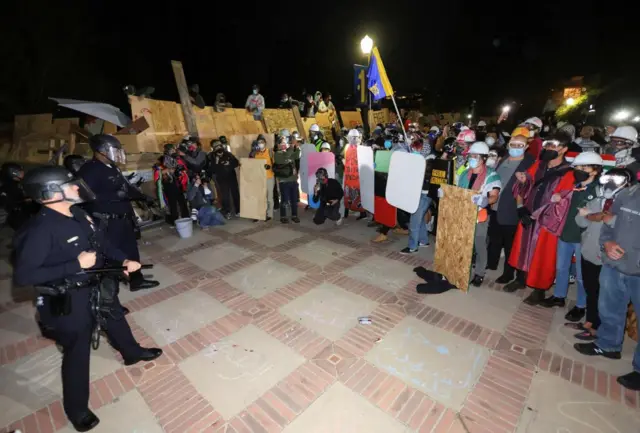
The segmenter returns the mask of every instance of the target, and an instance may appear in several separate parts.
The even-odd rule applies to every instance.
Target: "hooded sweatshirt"
[[[608,223],[603,224],[600,239],[600,245],[603,246],[606,242],[611,241],[616,242],[625,252],[623,256],[618,260],[612,260],[603,251],[602,256],[603,264],[614,268],[620,272],[627,275],[640,276],[640,231],[636,229],[640,226],[640,185],[637,184],[620,192],[615,199],[611,211],[615,218]]]

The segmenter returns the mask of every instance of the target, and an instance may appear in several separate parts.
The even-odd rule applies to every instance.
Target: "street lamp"
[[[468,119],[472,119],[472,114],[468,114],[467,117]]]
[[[573,106],[575,103],[575,99],[570,97],[571,98],[567,98],[565,102],[567,106]]]
[[[612,116],[613,120],[618,121],[623,121],[628,119],[631,115],[632,114],[628,111],[623,109],[617,112]]]
[[[503,114],[504,113],[508,113],[510,111],[511,107],[509,105],[505,105],[502,109]]]
[[[364,35],[366,36],[361,40],[360,45],[361,49],[364,54],[369,55],[371,54],[374,42],[373,41],[368,35]]]

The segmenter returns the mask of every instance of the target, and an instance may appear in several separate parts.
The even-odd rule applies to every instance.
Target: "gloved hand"
[[[517,213],[520,221],[525,228],[530,226],[533,222],[533,219],[531,218],[531,214],[529,210],[525,207],[523,206],[517,209]]]
[[[267,170],[271,169],[271,166],[267,164],[266,165],[265,163],[264,168]]]
[[[486,208],[488,205],[488,197],[485,196],[481,194],[477,194],[477,195],[472,196],[472,202],[476,205],[482,208]]]
[[[440,187],[437,191],[438,198],[443,198],[444,196],[444,190],[441,188]]]

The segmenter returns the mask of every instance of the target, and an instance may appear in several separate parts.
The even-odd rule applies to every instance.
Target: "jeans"
[[[287,218],[287,214],[286,207],[289,203],[291,210],[291,217],[297,217],[297,207],[299,191],[298,188],[298,183],[295,181],[288,182],[279,182],[280,192],[280,218]]]
[[[586,293],[584,288],[581,261],[581,243],[567,243],[558,238],[557,247],[556,272],[556,281],[554,291],[554,296],[561,298],[566,298],[568,293],[569,278],[573,255],[575,254],[576,260],[576,282],[578,291],[577,296],[576,306],[580,308],[586,308]]]
[[[219,212],[212,206],[207,205],[200,208],[197,216],[200,227],[207,227],[221,225],[225,225],[225,220],[223,215]]]
[[[601,322],[597,335],[596,345],[604,351],[621,351],[626,323],[628,304],[630,300],[636,311],[640,311],[640,276],[632,276],[624,274],[609,265],[603,265],[600,275],[600,282],[601,288],[599,302],[599,310]],[[633,370],[640,373],[640,343],[635,350],[633,361]],[[640,321],[638,327],[640,332]]]
[[[409,243],[408,245],[409,249],[413,250],[417,249],[419,244],[429,245],[429,241],[427,229],[427,225],[425,221],[425,216],[431,204],[431,199],[428,195],[423,193],[421,196],[417,211],[411,215],[409,223]]]

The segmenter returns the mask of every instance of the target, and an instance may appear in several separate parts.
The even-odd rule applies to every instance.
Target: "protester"
[[[324,101],[324,99],[321,92],[317,91],[315,97],[315,102],[317,106],[317,112],[322,113],[326,113],[329,111],[327,105]]]
[[[335,221],[336,225],[342,225],[342,217],[340,213],[340,202],[344,196],[344,192],[342,186],[337,180],[329,178],[326,168],[319,168],[316,172],[317,183],[314,187],[313,196],[313,202],[319,202],[319,206],[314,217],[314,223],[318,225],[323,224],[328,219]]]
[[[278,183],[281,196],[280,205],[280,219],[283,224],[290,223],[287,214],[287,205],[291,210],[291,220],[295,223],[300,223],[298,216],[299,186],[297,180],[297,173],[295,167],[295,161],[300,158],[300,148],[290,147],[285,137],[281,139],[274,157],[274,165],[273,170]]]
[[[182,140],[178,147],[178,153],[186,165],[187,169],[191,175],[200,174],[205,170],[207,162],[207,154],[200,148],[200,144],[197,137],[188,136]]]
[[[291,109],[292,107],[292,103],[291,99],[287,93],[283,93],[280,100],[278,108],[283,109]]]
[[[188,217],[189,212],[186,200],[184,194],[187,190],[188,182],[187,166],[179,155],[173,144],[167,143],[164,147],[164,153],[153,167],[154,182],[158,192],[159,197],[164,200],[169,209],[169,213],[167,216],[167,221],[172,227],[177,219]]]
[[[575,185],[572,192],[565,196],[552,206],[559,208],[564,208],[568,205],[568,213],[557,243],[556,264],[556,280],[553,295],[543,300],[538,304],[544,307],[564,307],[569,285],[569,276],[572,260],[575,254],[576,264],[577,299],[576,305],[565,315],[565,319],[574,322],[578,322],[584,317],[586,309],[586,295],[583,282],[581,250],[581,229],[575,220],[579,210],[596,197],[596,181],[602,170],[603,160],[596,152],[583,152],[578,155],[572,163]]]
[[[257,136],[256,145],[256,149],[252,151],[249,157],[266,161],[265,162],[265,175],[267,179],[267,187],[266,191],[267,195],[267,202],[266,221],[270,221],[273,217],[274,205],[274,195],[273,193],[275,185],[275,181],[273,168],[274,162],[274,152],[266,147],[266,138],[261,134]]]
[[[486,142],[487,128],[487,124],[484,120],[480,120],[477,124],[475,129],[476,139],[479,141],[487,143]],[[489,143],[486,144],[490,147]]]
[[[497,269],[499,264],[502,250],[504,250],[505,257],[502,275],[495,280],[497,284],[506,284],[514,280],[517,271],[508,263],[519,220],[516,200],[512,192],[514,185],[517,181],[515,173],[526,172],[536,160],[530,154],[526,153],[528,142],[528,137],[523,130],[516,129],[512,135],[508,147],[509,156],[500,162],[496,170],[503,185],[498,200],[493,206],[493,211],[489,226],[488,269]],[[521,287],[525,285],[526,274],[518,270],[517,275]]]
[[[245,104],[245,109],[250,112],[253,116],[254,120],[262,120],[262,113],[265,108],[265,101],[263,96],[259,92],[260,89],[258,85],[254,85],[252,88],[252,93],[248,97]]]
[[[575,219],[578,226],[583,229],[581,237],[581,266],[583,283],[586,294],[586,319],[584,323],[575,327],[581,331],[574,336],[579,340],[593,341],[600,324],[600,320],[598,307],[600,288],[600,274],[602,266],[602,253],[600,245],[600,237],[603,221],[610,213],[615,197],[632,183],[632,173],[628,170],[621,168],[614,168],[599,176],[600,187],[596,196],[583,207],[579,209]]]
[[[323,134],[318,124],[313,123],[309,130],[309,142],[315,146],[315,150],[319,152],[322,145],[325,141]]]
[[[598,305],[601,322],[595,342],[583,343],[575,343],[574,348],[583,355],[594,356],[603,356],[610,359],[620,359],[629,301],[633,304],[635,311],[640,311],[640,249],[636,246],[640,245],[640,233],[637,229],[640,225],[640,185],[636,184],[623,190],[615,197],[610,214],[604,216],[600,242],[603,253],[602,258],[603,264],[600,275],[601,292]],[[629,390],[640,391],[640,345],[636,345],[633,361],[633,371],[617,378],[618,383]],[[636,322],[639,329],[640,322]]]
[[[513,189],[518,208],[519,222],[509,260],[511,266],[527,273],[526,285],[534,289],[530,296],[525,299],[525,303],[535,305],[544,299],[544,294],[551,286],[555,279],[557,242],[560,229],[566,219],[568,206],[563,209],[556,209],[550,205],[559,201],[565,195],[572,191],[574,186],[574,175],[564,157],[572,138],[564,132],[558,132],[542,144],[543,148],[538,160],[525,172],[516,172],[517,181]],[[506,286],[505,290],[511,292],[524,287],[517,279]]]
[[[462,130],[457,136],[455,143],[456,143],[455,150],[455,160],[454,183],[457,183],[460,174],[468,168],[467,161],[469,145],[470,147],[476,140],[475,132],[472,130],[467,128]]]
[[[225,149],[220,140],[211,140],[212,151],[209,155],[208,173],[210,177],[214,177],[220,194],[220,206],[225,217],[229,219],[234,215],[239,217],[240,211],[240,198],[239,187],[235,168],[239,167],[239,162],[236,157]]]
[[[569,148],[569,152],[584,152],[588,151],[600,153],[600,145],[593,140],[594,133],[594,127],[586,125],[580,129],[580,137],[576,138],[572,143]]]
[[[232,104],[228,103],[224,94],[222,93],[218,93],[215,99],[214,108],[216,112],[223,112],[228,108],[232,108]]]
[[[341,157],[343,166],[344,166],[346,162],[346,158],[347,150],[350,148],[359,146],[363,144],[363,135],[358,128],[354,128],[349,131],[347,135],[347,146],[344,147]],[[363,219],[367,217],[367,213],[363,211],[358,215],[357,220]],[[349,213],[349,209],[345,207],[344,212],[344,217],[348,218]]]
[[[17,230],[38,210],[39,205],[26,196],[22,187],[22,180],[24,177],[24,170],[19,164],[13,163],[4,163],[0,169],[0,208],[4,209],[7,214],[7,223],[13,230]]]
[[[196,219],[200,227],[204,229],[214,226],[225,224],[225,217],[210,203],[211,191],[207,191],[208,189],[202,182],[199,175],[195,175],[187,193],[187,198],[193,211],[196,210]]]
[[[637,139],[638,135],[636,128],[629,126],[620,126],[611,134],[609,142],[605,148],[604,153],[614,155],[616,159],[616,167],[627,168],[634,174],[634,179],[637,180],[640,172],[640,146]]]
[[[328,111],[336,111],[336,109],[333,103],[332,102],[332,97],[330,93],[325,93],[324,98],[324,102],[326,105]]]
[[[472,197],[472,202],[478,206],[478,215],[475,233],[474,245],[475,257],[475,269],[471,284],[477,287],[482,285],[486,271],[488,254],[487,247],[487,235],[489,223],[488,218],[488,208],[497,202],[502,185],[498,173],[492,168],[487,167],[486,163],[489,157],[489,147],[483,142],[476,142],[470,147],[468,162],[470,167],[460,175],[458,181],[458,187],[474,190],[479,193]]]
[[[329,153],[333,152],[332,151],[330,143],[326,142],[323,142],[320,148],[320,152]]]
[[[311,94],[307,94],[306,96],[304,105],[301,106],[301,113],[302,117],[309,118],[314,118],[317,110],[317,107],[312,95]]]
[[[540,153],[542,149],[542,140],[540,137],[540,133],[543,127],[542,121],[537,117],[533,117],[526,120],[523,124],[530,130],[529,137],[529,146],[527,150],[528,153],[536,159]]]

